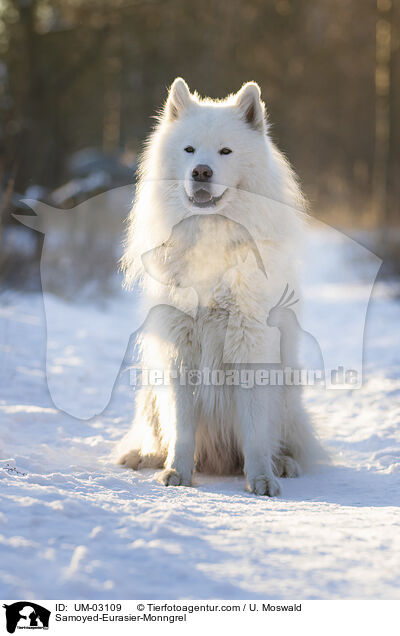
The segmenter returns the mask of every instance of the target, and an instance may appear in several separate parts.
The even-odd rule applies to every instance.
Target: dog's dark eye
[[[191,146],[186,146],[184,150],[188,153],[194,153],[195,151],[195,149]]]
[[[227,155],[232,153],[232,150],[230,148],[224,147],[219,152],[219,154],[223,155]]]

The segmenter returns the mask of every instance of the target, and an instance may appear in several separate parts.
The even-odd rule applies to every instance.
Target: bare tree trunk
[[[377,0],[376,43],[375,90],[375,146],[373,176],[373,200],[378,224],[382,230],[382,238],[385,238],[389,216],[389,206],[388,187],[390,152],[391,122],[391,79],[392,37],[392,0]]]
[[[392,0],[391,26],[392,24],[391,35],[390,82],[389,97],[389,108],[390,128],[388,156],[387,195],[388,217],[392,223],[399,223],[399,199],[400,193],[398,179],[399,162],[398,155],[399,123],[399,118],[400,106],[399,99],[400,91],[399,82],[400,60],[400,0]]]
[[[117,0],[114,4],[109,18],[110,30],[106,38],[105,53],[105,77],[103,131],[103,149],[107,152],[113,152],[120,147],[121,121],[121,72],[122,68],[121,59],[121,15],[120,2]]]

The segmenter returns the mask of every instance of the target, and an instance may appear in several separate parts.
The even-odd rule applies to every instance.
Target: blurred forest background
[[[0,0],[0,224],[2,272],[11,282],[16,266],[10,253],[15,253],[15,242],[8,240],[17,224],[10,214],[21,209],[20,199],[27,195],[66,209],[110,187],[133,183],[138,152],[153,123],[151,117],[166,97],[166,88],[178,74],[202,94],[217,98],[239,89],[243,82],[253,79],[260,84],[272,124],[272,137],[289,158],[300,177],[313,214],[337,227],[379,229],[380,251],[384,250],[395,268],[400,250],[400,184],[397,178],[400,168],[400,0],[128,0]],[[30,258],[38,260],[41,247],[39,240]]]

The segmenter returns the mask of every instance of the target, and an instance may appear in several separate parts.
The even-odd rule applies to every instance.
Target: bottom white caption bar
[[[360,633],[364,636],[379,634],[385,626],[397,624],[400,601],[275,601],[269,600],[218,601],[192,600],[188,601],[154,600],[97,601],[67,600],[28,600],[1,600],[2,618],[0,622],[1,633],[22,634],[21,630],[45,631],[54,634],[68,634],[72,633],[99,634],[121,633],[158,634],[169,632],[187,634],[188,630],[206,628],[214,630],[235,628],[236,630],[261,629],[267,634],[267,630],[278,629],[280,634],[292,634],[294,629],[306,630],[309,635],[320,635]]]

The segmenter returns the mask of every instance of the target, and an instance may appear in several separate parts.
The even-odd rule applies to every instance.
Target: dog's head
[[[260,96],[260,90],[257,84],[252,82],[245,84],[239,92],[223,100],[200,99],[197,94],[191,94],[187,85],[183,79],[177,78],[171,86],[161,119],[161,132],[157,154],[161,158],[157,168],[161,179],[176,181],[181,200],[185,207],[193,213],[207,213],[218,212],[234,197],[236,189],[240,188],[251,191],[257,165],[264,164],[266,123],[265,118],[265,108]]]

